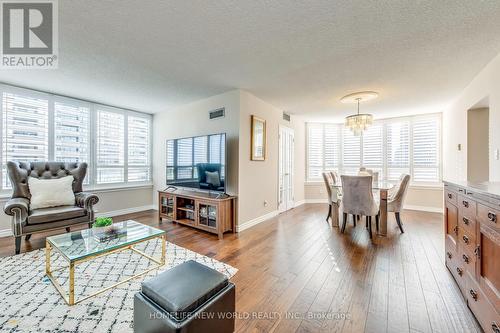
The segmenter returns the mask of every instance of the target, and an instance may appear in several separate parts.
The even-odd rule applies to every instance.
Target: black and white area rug
[[[42,249],[10,257],[0,258],[0,332],[91,332],[95,333],[106,332],[133,332],[133,296],[141,288],[141,282],[181,263],[190,260],[195,260],[224,274],[229,278],[236,274],[237,269],[221,262],[167,242],[166,255],[166,265],[162,267],[73,306],[67,305],[45,274],[45,250]],[[75,267],[75,295],[78,299],[142,271],[155,264],[147,259],[131,251],[124,251],[80,264]],[[65,266],[62,270],[53,273],[64,289],[68,291],[68,263],[53,250],[52,255],[52,270]],[[146,243],[138,245],[137,248],[148,254],[158,257],[161,250],[161,241],[153,240]]]

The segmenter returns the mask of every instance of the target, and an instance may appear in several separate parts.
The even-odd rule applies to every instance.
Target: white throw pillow
[[[73,176],[67,176],[56,179],[40,179],[32,177],[28,177],[28,184],[31,195],[30,205],[30,209],[35,209],[67,205],[75,205],[75,197],[72,186],[74,178]]]

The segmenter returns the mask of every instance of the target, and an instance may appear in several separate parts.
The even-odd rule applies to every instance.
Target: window
[[[17,93],[10,93],[4,92],[2,95],[2,117],[3,121],[2,132],[3,159],[2,188],[10,188],[5,165],[6,161],[40,161],[47,160],[49,156],[48,109],[48,99],[40,95],[36,95],[29,96]]]
[[[89,141],[89,124],[90,108],[87,106],[83,106],[76,102],[66,101],[54,101],[55,133],[55,161],[68,162],[74,161],[79,162],[89,162],[89,156],[90,150]]]
[[[64,162],[86,162],[90,164],[84,184],[91,186],[102,184],[147,183],[151,182],[151,137],[152,117],[148,114],[102,106],[79,100],[4,85],[0,85],[2,130],[0,139],[3,150],[1,157],[2,169],[0,185],[2,190],[10,189],[6,168],[6,161],[43,161],[52,160]]]
[[[339,124],[307,123],[307,180],[321,180],[322,171],[336,170],[344,174],[356,174],[361,166],[378,171],[381,178],[391,180],[397,180],[402,172],[412,175],[412,183],[425,184],[434,184],[440,182],[441,176],[441,118],[439,114],[378,120],[364,132],[362,136],[355,137],[350,130]]]
[[[151,121],[149,117],[135,116],[128,115],[128,120],[128,182],[147,181],[151,178],[150,172],[151,168],[150,143],[150,135]]]
[[[97,157],[96,161],[97,171],[97,184],[110,183],[119,183],[124,181],[124,171],[125,167],[124,159],[125,155],[124,138],[124,114],[97,109],[97,122],[96,131],[97,133],[96,142]]]
[[[413,122],[412,127],[412,139],[413,161],[413,179],[417,182],[431,182],[439,180],[440,168],[439,166],[440,146],[439,124],[434,118],[422,118]]]

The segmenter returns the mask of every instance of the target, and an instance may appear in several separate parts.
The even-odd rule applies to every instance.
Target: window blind
[[[127,126],[128,140],[127,145],[128,159],[127,163],[128,167],[127,177],[129,182],[146,181],[150,180],[150,134],[151,122],[149,118],[129,115],[127,118]]]
[[[355,175],[358,173],[361,162],[361,155],[360,157],[361,149],[360,145],[361,141],[361,136],[355,136],[348,128],[342,127],[342,173],[349,175]]]
[[[412,137],[413,159],[413,173],[414,181],[427,182],[435,182],[439,181],[440,133],[440,124],[437,122],[435,117],[423,117],[415,119],[412,125]]]
[[[2,114],[3,118],[2,131],[3,160],[2,183],[3,188],[10,188],[5,165],[7,161],[46,161],[49,157],[49,140],[48,125],[49,105],[47,98],[31,96],[27,94],[9,93],[2,93]]]
[[[410,122],[407,120],[401,120],[397,121],[391,121],[386,124],[386,135],[387,141],[386,145],[387,149],[387,180],[397,180],[402,173],[410,174],[410,146],[409,141],[410,135],[409,131],[410,127]]]
[[[362,136],[362,161],[361,165],[365,167],[373,170],[379,172],[379,177],[382,178],[383,160],[383,124],[379,123],[375,123],[367,129]]]
[[[323,150],[324,146],[323,135],[323,130],[324,126],[321,124],[312,123],[308,125],[307,131],[308,133],[307,147],[308,169],[308,179],[320,179],[323,171]]]
[[[82,106],[78,103],[67,101],[54,101],[54,108],[55,134],[55,160],[62,162],[89,162],[89,118],[90,110],[88,106]]]
[[[100,184],[124,182],[124,158],[125,154],[124,135],[125,130],[124,115],[121,113],[98,109],[97,112],[97,162],[97,183]]]
[[[406,117],[378,120],[359,137],[354,136],[351,131],[341,124],[307,123],[307,179],[317,181],[322,179],[321,173],[325,171],[336,170],[344,174],[357,174],[361,165],[379,172],[379,178],[395,181],[404,173],[411,174],[413,183],[425,183],[434,184],[440,182],[441,172],[441,158],[440,154],[441,136],[441,118],[439,114],[433,115]]]

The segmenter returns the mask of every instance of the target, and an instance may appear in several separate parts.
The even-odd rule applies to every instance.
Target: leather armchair
[[[15,162],[9,161],[7,165],[8,174],[13,190],[12,198],[4,205],[4,212],[8,215],[12,216],[12,232],[15,238],[15,251],[17,255],[20,251],[21,240],[22,236],[26,236],[26,241],[30,238],[32,233],[42,232],[55,229],[64,228],[69,231],[71,226],[87,223],[90,228],[94,220],[94,213],[93,206],[98,203],[99,199],[95,194],[83,192],[82,185],[87,169],[87,163],[40,162],[33,162],[29,163],[21,162]],[[42,179],[52,179],[64,177],[70,175],[74,176],[73,187],[73,191],[75,194],[75,204],[71,206],[62,206],[30,210],[30,200],[31,196],[28,185],[28,177],[34,177]]]

